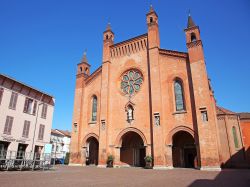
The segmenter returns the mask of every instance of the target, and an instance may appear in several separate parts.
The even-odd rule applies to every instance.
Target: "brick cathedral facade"
[[[103,54],[102,65],[90,75],[90,67],[85,54],[82,60],[77,66],[76,84],[72,130],[72,138],[70,163],[83,165],[88,164],[94,164],[105,167],[108,155],[114,155],[114,166],[145,166],[144,157],[148,155],[153,156],[153,168],[193,167],[204,169],[215,169],[220,168],[222,162],[226,162],[233,153],[225,156],[221,148],[220,130],[217,115],[218,111],[213,93],[208,77],[204,57],[203,45],[199,28],[189,15],[187,27],[184,31],[186,39],[187,52],[182,52],[164,49],[160,48],[160,39],[157,13],[151,8],[146,15],[147,33],[119,43],[114,43],[114,34],[109,24],[103,35]],[[235,133],[238,137],[239,150],[243,146],[240,134],[240,128],[236,121]]]

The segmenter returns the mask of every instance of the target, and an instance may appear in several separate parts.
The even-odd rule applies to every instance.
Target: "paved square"
[[[128,187],[135,186],[161,186],[176,187],[187,186],[194,187],[199,186],[203,187],[210,186],[229,187],[233,186],[242,187],[250,187],[250,170],[224,170],[220,172],[216,171],[202,171],[191,169],[156,170],[148,170],[140,168],[114,168],[110,169],[106,168],[62,166],[57,166],[55,170],[45,171],[18,171],[0,172],[0,187],[29,187],[33,186],[38,187],[47,187],[51,186],[60,187],[66,187],[70,186],[74,187],[79,186],[128,186]]]

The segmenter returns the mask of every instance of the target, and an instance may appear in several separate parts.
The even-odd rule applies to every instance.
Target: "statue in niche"
[[[155,124],[156,126],[160,126],[160,115],[159,114],[155,114],[154,118],[155,116]]]
[[[101,120],[102,128],[102,130],[105,130],[105,120]]]
[[[130,104],[127,108],[127,121],[130,122],[134,119],[133,114],[133,108]]]

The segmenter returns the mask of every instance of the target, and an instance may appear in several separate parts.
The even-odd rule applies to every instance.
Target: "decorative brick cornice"
[[[84,64],[90,67],[91,65],[85,62],[81,62],[76,65]]]
[[[174,51],[173,50],[159,49],[159,53],[164,55],[175,56],[173,57],[187,58],[188,57],[188,53],[184,52]]]
[[[238,119],[237,115],[231,115],[227,117],[229,118],[227,119],[232,120],[237,120]]]
[[[79,78],[83,77],[86,78],[88,77],[88,75],[84,73],[79,73],[81,74],[77,74],[76,77]]]
[[[154,11],[147,13],[146,16],[150,16],[148,15],[154,14],[158,17],[157,13]]]
[[[185,33],[187,31],[195,30],[193,29],[198,29],[199,31],[199,26],[195,26],[191,27],[184,29]]]
[[[154,49],[158,49],[159,51],[159,47],[157,46],[153,47],[147,49],[149,50]]]
[[[154,25],[158,26],[158,23],[157,22],[154,22],[146,24],[149,26],[154,26]]]
[[[217,116],[237,116],[236,112],[235,114],[218,114],[217,112]]]
[[[120,57],[120,56],[129,55],[133,53],[136,53],[142,50],[146,50],[147,48],[147,33],[142,35],[141,35],[119,43],[113,44],[115,45],[110,46],[110,54],[111,58]]]
[[[226,118],[223,116],[217,116],[217,120],[224,120]]]
[[[194,47],[199,46],[201,45],[202,47],[202,41],[200,40],[198,40],[193,42],[187,43],[187,48],[190,48]]]
[[[98,75],[100,74],[102,70],[102,66],[100,66],[97,70],[92,73],[85,81],[87,81],[85,83],[87,84],[92,80]]]
[[[112,47],[110,48],[114,47],[121,46],[126,43],[130,43],[136,40],[136,41],[142,39],[146,39],[148,34],[146,33],[141,35],[140,35],[130,39],[117,43],[109,47]]]
[[[103,64],[107,63],[111,63],[110,60],[106,60],[108,61],[103,61]]]

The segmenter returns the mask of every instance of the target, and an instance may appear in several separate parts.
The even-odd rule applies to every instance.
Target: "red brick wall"
[[[241,133],[241,129],[237,115],[218,115],[218,121],[219,141],[219,146],[220,160],[221,164],[225,167],[242,167],[245,163],[244,157],[242,137]],[[238,147],[235,146],[234,137],[233,138],[232,128],[235,127],[238,141]]]
[[[99,165],[105,165],[108,154],[113,154],[115,157],[115,164],[121,164],[120,159],[128,159],[127,162],[131,162],[130,157],[120,158],[121,137],[121,133],[125,133],[128,129],[138,133],[141,137],[146,148],[146,155],[152,155],[154,158],[154,166],[172,166],[172,136],[177,132],[181,130],[189,133],[194,137],[197,149],[199,167],[217,167],[219,164],[217,137],[215,106],[214,100],[210,93],[208,85],[208,79],[205,65],[202,45],[195,46],[192,48],[188,48],[188,53],[171,52],[171,54],[166,54],[160,53],[160,43],[157,14],[152,14],[156,23],[148,23],[148,35],[144,35],[125,42],[113,45],[113,34],[110,30],[103,34],[112,35],[111,39],[106,40],[104,35],[103,52],[103,62],[101,72],[91,76],[91,80],[88,78],[78,78],[76,82],[75,99],[73,121],[79,123],[78,132],[72,134],[71,152],[77,152],[84,153],[84,148],[86,137],[95,134],[99,141]],[[143,77],[143,82],[139,92],[129,98],[122,93],[120,88],[121,78],[122,74],[130,69],[136,69],[142,73]],[[185,106],[185,111],[180,112],[176,112],[175,106],[174,87],[173,88],[175,78],[181,79],[183,83]],[[90,122],[91,110],[91,96],[96,95],[98,100],[97,119],[96,123]],[[125,107],[130,101],[134,106],[134,120],[130,123],[127,122],[127,116]],[[207,123],[201,122],[200,107],[205,107],[208,113],[209,119]],[[156,126],[154,122],[154,113],[160,113],[160,125]],[[79,160],[71,158],[71,163],[84,163],[84,155]],[[102,127],[101,120],[105,120],[105,127]],[[189,30],[186,35],[189,37]],[[198,30],[194,31],[199,34]]]
[[[249,164],[250,164],[250,119],[248,120],[242,120],[241,119],[240,124],[242,131],[242,136],[245,149],[246,153],[246,157]]]

